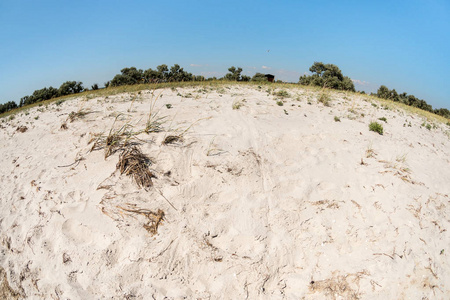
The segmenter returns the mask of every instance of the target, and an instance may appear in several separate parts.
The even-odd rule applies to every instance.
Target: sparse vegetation
[[[387,119],[384,117],[380,117],[382,118],[378,118],[378,120],[383,121],[386,123],[387,123]]]
[[[318,102],[322,103],[325,106],[330,106],[331,101],[330,96],[326,93],[321,93],[318,99]]]
[[[341,122],[340,118],[336,116],[334,118],[335,123],[336,122]]]
[[[369,130],[372,131],[379,133],[381,135],[383,135],[383,126],[377,122],[371,122],[369,125]]]

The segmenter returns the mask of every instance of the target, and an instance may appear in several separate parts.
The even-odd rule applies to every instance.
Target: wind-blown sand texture
[[[450,127],[396,108],[385,109],[368,96],[329,91],[330,107],[318,102],[322,91],[297,87],[285,88],[289,95],[280,107],[271,86],[227,85],[145,91],[93,98],[82,96],[60,103],[34,108],[0,124],[1,169],[0,262],[0,295],[6,298],[59,299],[446,299],[450,293],[450,197]],[[137,185],[137,179],[118,169],[119,157],[132,146],[143,155],[141,160],[122,161],[122,171],[131,165],[149,171],[143,185]],[[151,106],[154,102],[153,119],[163,118],[160,132],[143,133]],[[369,130],[370,121],[377,121],[384,126],[384,136]],[[107,142],[107,135],[114,132],[123,139],[116,143]],[[433,126],[430,130],[423,126],[424,121]],[[376,119],[386,117],[387,123]]]

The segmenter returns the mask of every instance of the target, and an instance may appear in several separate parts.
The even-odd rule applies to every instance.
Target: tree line
[[[403,103],[409,106],[416,107],[423,110],[442,116],[446,118],[450,118],[450,110],[443,108],[437,109],[433,109],[431,105],[424,100],[416,98],[414,95],[409,95],[405,92],[398,94],[395,89],[389,90],[389,88],[382,84],[377,91],[376,96],[380,98]]]
[[[257,73],[252,77],[242,74],[243,69],[239,67],[230,67],[224,77],[219,78],[213,77],[209,78],[199,75],[194,75],[186,71],[176,63],[170,69],[166,64],[158,65],[155,69],[150,68],[146,70],[138,69],[134,67],[124,68],[110,80],[104,83],[104,88],[128,85],[170,82],[205,81],[222,80],[245,82],[250,81],[260,82],[268,80],[265,74]],[[299,78],[299,84],[339,90],[356,91],[352,80],[348,77],[343,75],[341,70],[335,64],[325,64],[321,62],[315,62],[310,68],[311,75],[304,75]],[[0,104],[0,114],[16,108],[62,96],[79,93],[90,89],[83,87],[83,82],[77,81],[65,81],[58,89],[51,86],[34,91],[32,95],[26,96],[21,98],[19,104],[13,101],[10,101],[4,104]],[[445,117],[450,119],[450,113],[448,109],[442,108],[433,110],[432,106],[425,101],[405,93],[399,94],[394,90],[389,90],[386,86],[382,85],[378,90],[376,95],[380,98],[401,102]],[[96,90],[100,87],[96,83],[91,86],[91,90]]]

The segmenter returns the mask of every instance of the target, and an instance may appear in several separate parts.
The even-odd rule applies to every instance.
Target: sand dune
[[[11,298],[50,299],[428,299],[445,299],[450,293],[449,231],[450,211],[450,127],[393,107],[386,109],[367,96],[329,91],[330,107],[317,102],[322,92],[298,87],[286,89],[288,97],[281,99],[266,87],[231,85],[222,87],[203,87],[146,91],[94,98],[78,97],[58,105],[36,107],[2,123],[0,131],[1,162],[0,217],[0,295]],[[94,143],[111,132],[129,133],[128,147],[133,144],[151,160],[146,163],[153,175],[151,188],[140,188],[132,177],[116,169],[122,149],[105,158],[105,148],[91,151]],[[143,133],[152,102],[163,131]],[[377,121],[384,126],[384,135],[368,130],[370,121]],[[88,114],[76,116],[70,121],[69,113],[82,111]],[[422,126],[425,121],[435,126],[429,130]],[[177,137],[167,143],[168,136]],[[377,119],[385,116],[387,123]]]

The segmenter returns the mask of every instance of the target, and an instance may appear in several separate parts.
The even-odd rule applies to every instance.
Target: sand
[[[227,86],[151,90],[103,97],[75,97],[62,103],[32,108],[0,123],[0,209],[0,296],[13,299],[393,299],[444,299],[450,295],[450,197],[450,127],[393,107],[387,108],[367,96],[329,91],[330,106],[319,102],[321,91],[297,87],[285,88],[289,96],[280,100],[268,86],[231,85]],[[150,159],[146,164],[152,175],[152,187],[140,188],[133,178],[117,170],[121,148],[105,159],[105,149],[92,149],[95,140],[102,141],[111,131],[129,133],[128,147],[133,144]],[[162,132],[143,132],[153,102]],[[384,126],[384,135],[369,130],[370,121],[377,121]],[[70,112],[87,112],[76,116],[70,121]],[[168,136],[177,137],[166,144]],[[424,122],[433,126],[427,130]]]

